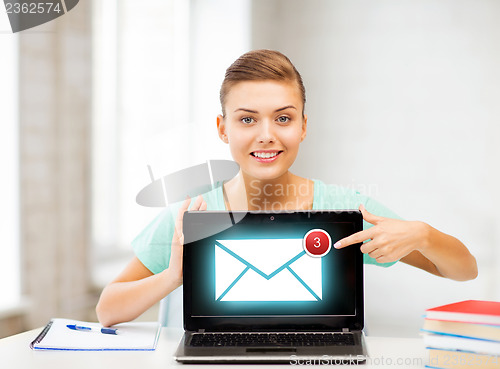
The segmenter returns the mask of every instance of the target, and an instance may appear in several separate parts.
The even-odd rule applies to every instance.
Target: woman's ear
[[[225,143],[229,143],[226,131],[226,128],[224,118],[222,115],[218,115],[217,118],[217,126],[218,134],[221,140]]]
[[[301,142],[304,140],[307,134],[307,115],[304,115],[302,127]]]

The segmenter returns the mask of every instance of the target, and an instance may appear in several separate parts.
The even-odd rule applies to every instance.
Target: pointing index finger
[[[337,249],[343,248],[351,245],[364,242],[364,241],[372,238],[372,231],[373,228],[372,228],[367,229],[353,234],[338,241],[333,245]]]

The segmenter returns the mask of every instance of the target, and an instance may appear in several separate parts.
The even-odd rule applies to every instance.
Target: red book
[[[488,301],[468,300],[437,307],[426,310],[426,319],[472,323],[483,324],[500,325],[500,302]]]

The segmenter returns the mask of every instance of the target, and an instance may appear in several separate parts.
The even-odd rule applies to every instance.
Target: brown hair
[[[220,100],[223,114],[225,117],[225,111],[224,107],[227,95],[231,87],[237,83],[242,81],[271,80],[296,83],[300,92],[302,101],[304,106],[306,101],[305,90],[301,76],[289,59],[282,53],[272,50],[262,49],[260,50],[254,50],[246,53],[241,56],[227,68],[223,82],[220,91]],[[302,113],[304,115],[304,108]]]

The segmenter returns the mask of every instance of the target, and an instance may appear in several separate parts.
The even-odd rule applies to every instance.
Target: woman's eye
[[[249,117],[245,117],[241,119],[242,122],[246,124],[249,124],[254,122],[253,118]]]
[[[290,119],[289,117],[285,116],[281,116],[278,118],[278,122],[281,123],[287,123]]]

